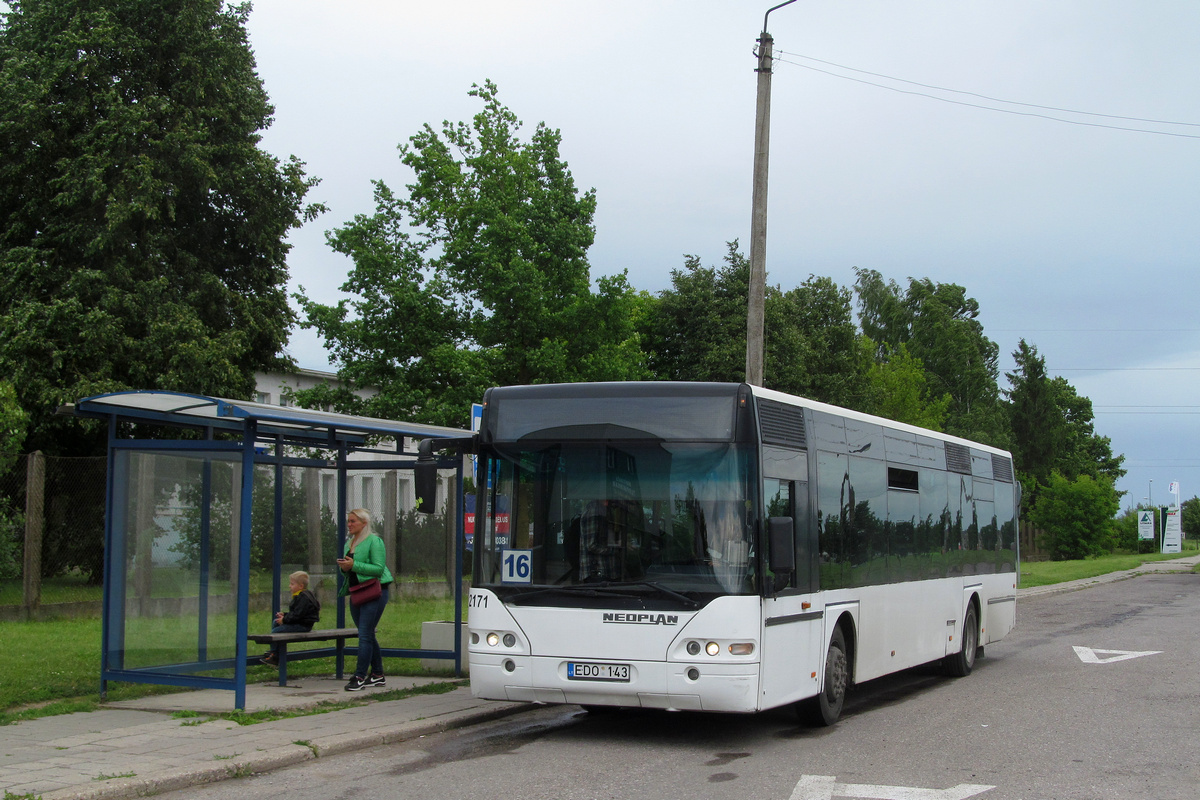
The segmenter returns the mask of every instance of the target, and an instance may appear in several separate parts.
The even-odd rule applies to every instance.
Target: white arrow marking
[[[997,787],[987,785],[960,784],[946,789],[930,789],[895,786],[835,783],[835,776],[803,775],[794,788],[789,800],[831,800],[835,797],[858,798],[869,800],[964,800]]]
[[[1097,649],[1078,646],[1073,646],[1074,651],[1083,663],[1094,664],[1105,664],[1157,654],[1164,651],[1130,651]]]

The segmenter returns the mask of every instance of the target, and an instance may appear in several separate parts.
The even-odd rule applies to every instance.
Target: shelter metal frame
[[[470,435],[466,430],[166,391],[130,391],[91,396],[63,409],[64,413],[107,421],[108,431],[101,673],[100,694],[105,697],[109,680],[188,687],[232,689],[236,708],[244,710],[247,666],[255,661],[248,654],[251,529],[255,465],[273,465],[275,475],[273,571],[273,611],[281,594],[283,467],[337,468],[337,552],[343,548],[346,535],[347,473],[356,470],[414,470],[417,455],[403,451],[405,439],[457,439]],[[201,530],[207,535],[211,497],[211,458],[216,457],[240,470],[237,531],[236,586],[236,638],[233,658],[209,658],[207,649],[209,565],[202,554],[197,603],[197,652],[193,662],[128,668],[124,663],[127,521],[128,477],[117,461],[133,452],[165,452],[202,457],[205,462],[201,494]],[[453,659],[456,675],[462,672],[464,524],[463,511],[464,459],[460,456],[437,458],[438,468],[456,470],[454,514],[454,646],[452,650],[382,648],[385,657]],[[202,438],[165,439],[121,437],[123,422],[187,429]],[[337,454],[332,460],[286,454],[285,447],[319,448]],[[341,654],[333,647],[304,651],[308,657],[338,655],[338,672],[342,672]],[[339,597],[337,604],[337,627],[345,627],[346,605]],[[372,453],[378,457],[372,460],[349,459],[351,453]],[[199,673],[233,669],[233,678]],[[395,447],[380,450],[376,443],[391,439]],[[357,646],[345,650],[357,654]]]

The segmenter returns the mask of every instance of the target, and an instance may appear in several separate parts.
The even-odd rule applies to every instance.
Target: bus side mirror
[[[437,507],[437,499],[438,467],[432,452],[432,441],[427,439],[419,442],[418,447],[419,456],[414,469],[414,485],[416,500],[416,511],[423,513],[433,513]]]
[[[796,561],[793,517],[771,517],[768,521],[769,563],[770,570],[777,574],[794,572],[796,568]]]

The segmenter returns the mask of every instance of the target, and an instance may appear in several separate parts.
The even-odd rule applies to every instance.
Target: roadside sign
[[[1153,540],[1155,537],[1155,513],[1153,509],[1148,509],[1138,511],[1138,536],[1139,540]]]
[[[1162,553],[1180,553],[1182,548],[1181,512],[1177,509],[1166,512],[1162,549]]]

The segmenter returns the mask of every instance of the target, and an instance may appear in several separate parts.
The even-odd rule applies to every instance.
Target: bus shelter
[[[416,566],[417,574],[441,571],[453,603],[453,650],[389,646],[381,625],[379,639],[384,657],[452,659],[457,674],[462,668],[463,457],[435,458],[443,498],[433,515],[416,513],[414,478],[419,440],[460,439],[470,435],[464,430],[173,392],[133,391],[87,397],[68,409],[76,415],[104,420],[108,426],[108,470],[106,503],[101,672],[101,696],[105,697],[109,680],[235,691],[235,708],[244,709],[247,669],[259,656],[248,652],[248,634],[269,632],[292,570],[306,570],[322,601],[320,628],[346,627],[350,608],[337,594],[337,558],[345,547],[347,511],[361,506],[372,512],[373,530],[387,542],[389,566],[399,583],[406,551],[395,545],[423,531],[424,550],[435,554],[436,567]],[[338,655],[334,647],[289,652],[290,660]]]

